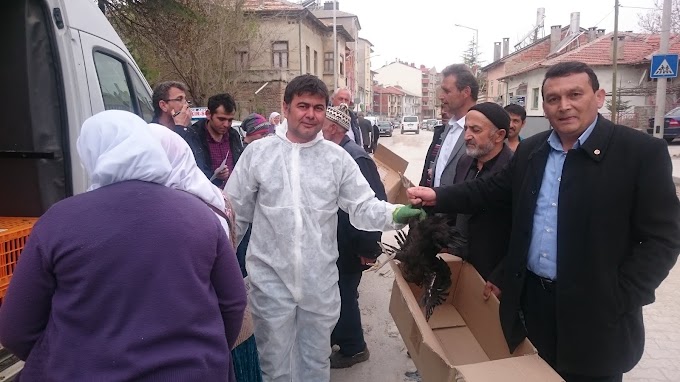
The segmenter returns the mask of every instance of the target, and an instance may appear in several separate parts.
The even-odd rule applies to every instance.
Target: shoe
[[[348,368],[358,363],[364,362],[368,360],[370,356],[370,351],[366,348],[364,350],[352,356],[348,356],[344,355],[338,351],[333,353],[330,358],[331,368],[336,369]]]

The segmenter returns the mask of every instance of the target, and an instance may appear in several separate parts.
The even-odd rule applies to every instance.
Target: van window
[[[404,122],[418,122],[418,117],[414,116],[410,117],[404,117],[403,123]]]
[[[148,92],[142,81],[138,76],[136,72],[130,67],[128,67],[134,90],[134,94],[138,108],[139,112],[139,116],[147,122],[151,121],[153,117],[153,105],[151,97]]]
[[[123,62],[109,55],[99,52],[94,52],[94,61],[101,90],[105,109],[108,110],[123,110],[135,113],[130,89],[129,88],[125,71],[125,67]]]

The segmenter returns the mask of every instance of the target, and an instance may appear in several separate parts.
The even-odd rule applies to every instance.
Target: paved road
[[[391,318],[388,309],[393,279],[391,274],[382,275],[366,272],[359,289],[362,315],[367,341],[371,356],[369,361],[344,370],[332,370],[331,382],[378,381],[417,381],[410,375],[416,368],[407,356],[405,347]],[[643,358],[633,370],[624,376],[624,382],[638,382],[659,381],[676,382],[680,381],[680,305],[680,267],[675,267],[658,290],[656,302],[644,308],[647,341]],[[381,137],[380,142],[410,162],[405,175],[415,183],[419,181],[425,152],[432,138],[432,132],[422,131],[419,135],[401,135],[397,133],[392,137]],[[680,179],[680,143],[670,147],[669,151],[674,157],[674,175]],[[383,240],[392,240],[393,233],[384,233]]]

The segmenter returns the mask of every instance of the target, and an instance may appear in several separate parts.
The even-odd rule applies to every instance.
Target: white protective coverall
[[[348,213],[352,224],[360,230],[380,231],[398,228],[391,215],[397,206],[378,200],[353,159],[341,146],[323,139],[321,133],[311,142],[303,144],[293,143],[286,138],[287,125],[285,121],[276,128],[276,134],[253,142],[244,151],[226,185],[226,191],[234,207],[239,242],[251,221],[253,225],[246,258],[246,265],[251,285],[249,297],[254,321],[256,339],[264,381],[324,382],[330,380],[331,333],[339,318],[340,300],[338,287],[337,214],[338,206]]]

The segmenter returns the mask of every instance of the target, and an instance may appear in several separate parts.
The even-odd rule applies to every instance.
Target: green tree
[[[621,114],[627,112],[632,107],[629,100],[622,100],[621,94],[618,94],[617,97],[616,107],[616,111],[613,110],[612,106],[611,99],[608,99],[605,106],[610,112],[613,116],[616,112],[617,118],[617,122]]]
[[[469,43],[461,58],[462,58],[464,64],[471,68],[479,67],[481,65],[481,61],[479,59],[480,55],[481,55],[478,49],[477,44],[474,37]]]
[[[258,33],[258,25],[254,17],[246,12],[243,0],[97,0],[99,7],[104,9],[109,20],[122,38],[150,83],[171,79],[179,80],[187,84],[190,96],[197,105],[203,105],[210,95],[226,91],[235,92],[244,76],[243,63],[237,52],[245,51],[251,59],[257,54],[263,54],[265,50],[247,46]]]

